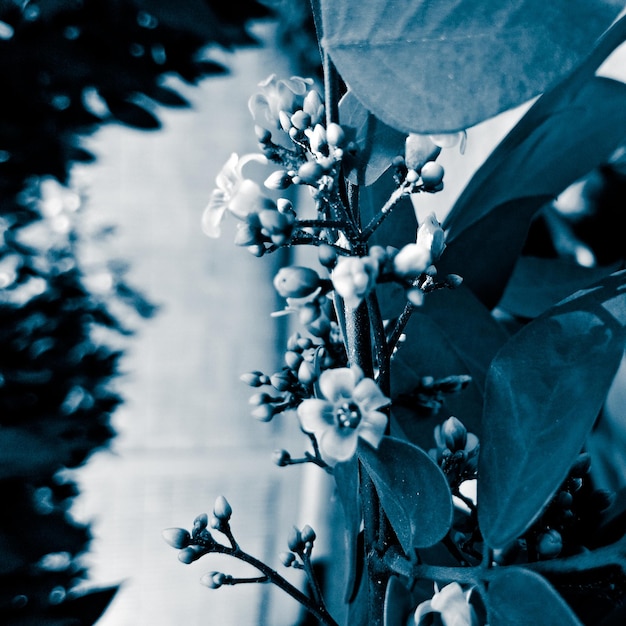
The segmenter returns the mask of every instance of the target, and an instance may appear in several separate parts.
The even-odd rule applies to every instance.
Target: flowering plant
[[[244,373],[242,380],[258,390],[251,398],[253,417],[268,422],[280,414],[298,421],[308,448],[301,458],[279,449],[274,458],[280,467],[308,462],[333,475],[345,522],[347,623],[354,625],[605,624],[623,620],[626,577],[623,477],[606,481],[596,467],[607,460],[597,434],[611,425],[610,398],[625,346],[626,284],[623,247],[608,258],[554,199],[590,173],[623,172],[626,88],[620,81],[596,76],[596,70],[626,37],[626,18],[615,22],[581,63],[594,35],[588,32],[615,17],[613,3],[563,5],[547,17],[533,0],[521,2],[523,21],[508,7],[488,29],[480,2],[462,0],[450,11],[423,3],[400,3],[393,12],[384,3],[324,0],[312,3],[324,61],[324,89],[310,79],[269,77],[249,102],[261,154],[229,158],[202,220],[208,235],[215,236],[226,210],[239,220],[234,242],[258,256],[306,245],[317,247],[320,267],[284,266],[273,283],[301,328],[288,339],[281,371]],[[201,581],[210,588],[247,582],[274,583],[290,594],[322,624],[337,625],[313,568],[315,533],[309,526],[293,530],[281,561],[306,572],[309,594],[291,584],[272,567],[242,550],[231,531],[231,505],[220,495],[211,517],[199,515],[191,530],[172,528],[163,533],[185,564],[211,553],[227,554],[257,567],[259,576],[245,579],[211,571]],[[478,170],[442,220],[419,203],[443,189],[445,153],[464,147],[470,127],[539,93],[544,92]],[[274,200],[242,171],[251,159],[275,166],[264,185],[275,192],[308,188],[315,216],[308,218],[294,194]],[[601,206],[587,198],[584,210],[588,220],[601,224]],[[550,29],[554,55],[542,54],[545,29]],[[460,66],[467,54],[476,61],[473,67]],[[501,38],[516,44],[502,49]]]

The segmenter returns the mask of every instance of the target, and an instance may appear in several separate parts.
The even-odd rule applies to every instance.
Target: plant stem
[[[395,189],[385,204],[380,210],[372,219],[363,230],[361,236],[363,241],[367,241],[386,217],[389,215],[392,209],[399,201],[403,196],[409,194],[408,189],[411,187],[409,183],[404,182],[404,183]]]

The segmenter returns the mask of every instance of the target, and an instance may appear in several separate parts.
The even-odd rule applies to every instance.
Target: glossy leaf
[[[361,444],[358,451],[359,457],[374,483],[383,508],[405,552],[409,554],[416,548],[432,546],[444,537],[450,527],[452,518],[452,496],[445,477],[440,469],[424,451],[408,442],[390,437],[384,437],[377,450],[365,443]]]
[[[519,567],[507,567],[496,570],[497,574],[490,583],[488,589],[488,614],[490,626],[551,626],[583,626],[572,610],[545,578],[535,572]]]
[[[617,266],[588,268],[573,262],[561,259],[522,256],[518,260],[506,289],[498,306],[502,309],[513,315],[525,318],[534,318],[572,293],[589,285],[619,269]]]
[[[341,126],[354,129],[355,136],[354,140],[359,148],[355,161],[348,173],[348,179],[354,184],[367,186],[373,183],[389,168],[394,157],[404,154],[404,149],[406,134],[399,131],[385,124],[368,111],[353,94],[350,90],[342,99],[339,106]],[[348,158],[343,162],[349,162]]]
[[[599,412],[622,357],[626,333],[626,271],[621,271],[563,301],[527,325],[506,343],[494,360],[487,375],[478,484],[479,522],[485,540],[493,548],[503,548],[522,534],[536,518],[565,478]]]
[[[573,182],[606,160],[619,145],[626,130],[626,85],[605,78],[595,78],[573,97],[573,101],[547,113],[547,118],[528,130],[526,138],[509,151],[500,151],[509,141],[504,140],[468,185],[443,225],[448,230],[447,247],[439,263],[440,271],[461,273],[465,282],[488,307],[494,307],[500,298],[524,244],[530,223],[537,212]]]
[[[400,346],[392,361],[391,369],[393,409],[392,414],[399,424],[402,432],[411,441],[427,449],[433,446],[433,428],[451,414],[456,414],[470,431],[479,435],[483,408],[483,391],[486,374],[492,359],[508,337],[487,310],[469,291],[462,287],[453,291],[446,290],[429,294],[422,307],[414,312],[405,329],[406,339]],[[438,414],[429,416],[414,406],[398,400],[402,396],[410,395],[424,375],[439,378],[467,373],[473,378],[468,388],[458,394],[446,397],[445,406]]]
[[[362,518],[359,491],[358,461],[355,455],[351,460],[336,465],[333,472],[337,488],[337,493],[343,509],[345,526],[344,530],[346,555],[346,602],[350,601],[357,592],[360,581],[359,574],[364,564],[358,562],[363,557],[359,552],[359,543],[358,539]]]
[[[496,5],[488,0],[461,0],[453,3],[400,0],[322,0],[322,11],[324,37],[322,43],[343,78],[366,108],[388,125],[404,132],[433,133],[454,131],[464,129],[527,100],[543,91],[577,63],[624,5],[616,0],[607,0],[590,3],[582,0],[552,0],[548,11],[542,0],[517,0]]]

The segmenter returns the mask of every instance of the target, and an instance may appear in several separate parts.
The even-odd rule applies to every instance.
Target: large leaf
[[[622,0],[554,0],[548,5],[542,0],[516,0],[495,4],[489,0],[458,0],[452,3],[416,0],[322,0],[323,36],[322,43],[343,78],[366,108],[388,125],[406,132],[443,132],[464,129],[527,100],[543,91],[577,63],[623,6]]]
[[[433,428],[451,414],[456,415],[470,431],[480,435],[480,424],[483,408],[483,389],[487,371],[492,359],[508,338],[487,310],[473,296],[470,291],[462,287],[452,291],[445,290],[427,295],[423,307],[414,312],[405,329],[406,338],[391,361],[393,415],[405,436],[418,445],[427,448],[433,445]],[[440,412],[430,416],[403,401],[397,401],[403,396],[410,395],[425,375],[440,378],[460,374],[471,375],[472,383],[458,395],[448,396]]]
[[[551,626],[582,626],[581,623],[568,605],[548,582],[541,575],[520,567],[508,567],[497,570],[497,574],[489,584],[487,605],[490,626]]]
[[[373,183],[389,168],[395,156],[404,155],[406,134],[399,131],[385,124],[365,109],[352,92],[348,91],[339,104],[341,126],[352,128],[355,134],[354,139],[359,148],[352,167],[348,173],[348,178],[352,183],[367,186]],[[345,163],[350,160],[346,158]]]
[[[384,437],[377,450],[365,443],[359,446],[359,457],[375,485],[382,506],[405,552],[410,555],[414,549],[433,545],[443,538],[450,528],[452,517],[452,497],[446,478],[440,469],[424,451],[408,442],[390,437]]]
[[[606,160],[622,141],[626,132],[626,85],[609,79],[594,78],[577,93],[569,104],[549,112],[548,117],[528,130],[528,134],[521,143],[503,154],[499,148],[507,144],[507,138],[481,168],[460,197],[444,224],[448,232],[447,247],[439,263],[440,271],[460,273],[469,287],[490,308],[497,304],[524,244],[530,223],[539,210],[572,183]],[[489,174],[485,180],[484,169]]]
[[[562,259],[522,256],[518,260],[504,294],[498,305],[502,309],[513,315],[525,318],[534,318],[570,294],[589,285],[619,269],[618,266],[588,268],[573,262]]]
[[[619,364],[624,350],[626,315],[626,269],[611,276],[563,301],[527,325],[506,343],[494,360],[487,375],[478,486],[479,522],[484,538],[492,548],[503,548],[523,533],[536,518],[565,478],[600,410]]]

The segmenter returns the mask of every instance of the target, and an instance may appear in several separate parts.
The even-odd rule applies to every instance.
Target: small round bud
[[[412,169],[411,169],[407,171],[406,177],[406,181],[410,183],[415,183],[419,179],[419,175],[416,170]]]
[[[316,380],[315,370],[314,366],[309,361],[303,360],[298,369],[297,377],[300,383],[304,385],[308,385],[312,383]]]
[[[447,448],[454,452],[464,449],[467,441],[467,428],[456,417],[452,416],[443,422],[441,430],[443,440]]]
[[[178,560],[185,564],[189,564],[197,560],[205,554],[205,550],[202,546],[196,545],[191,545],[181,550],[178,554]]]
[[[298,176],[302,182],[309,184],[317,184],[317,182],[324,172],[323,168],[316,162],[310,161],[300,166],[298,170]]]
[[[279,553],[279,558],[282,563],[285,567],[289,567],[294,563],[296,559],[295,555],[291,552],[285,552],[287,551]]]
[[[289,337],[287,341],[286,347],[288,351],[299,351],[298,341],[301,337],[300,333],[296,331],[291,335]]]
[[[569,509],[573,503],[573,498],[572,494],[567,491],[560,491],[557,496],[557,501],[559,506],[565,509]]]
[[[191,539],[191,535],[187,530],[180,528],[167,528],[162,531],[162,537],[169,545],[177,549],[182,549],[188,546]]]
[[[270,382],[274,388],[280,391],[284,391],[288,389],[291,385],[292,381],[292,376],[289,370],[283,370],[280,372],[274,373],[270,378]]]
[[[287,542],[289,549],[293,552],[300,552],[304,548],[304,544],[301,533],[299,529],[295,527],[293,527],[289,534]]]
[[[254,256],[258,257],[262,257],[265,253],[265,247],[260,244],[256,244],[258,245],[253,245],[247,246],[247,250]]]
[[[424,185],[429,188],[433,188],[442,182],[444,174],[444,168],[439,164],[433,161],[428,161],[423,166],[420,173]]]
[[[442,150],[426,135],[410,133],[405,140],[405,159],[406,167],[410,170],[420,171],[425,164],[438,156]]]
[[[302,541],[310,543],[314,542],[316,538],[316,533],[309,525],[305,525],[302,529],[301,534]]]
[[[286,111],[282,110],[278,114],[279,118],[279,122],[281,127],[284,132],[288,133],[291,128],[291,117]]]
[[[331,270],[335,265],[337,261],[337,253],[335,249],[331,246],[327,244],[321,244],[318,249],[318,258],[321,265]]]
[[[446,284],[451,288],[458,288],[463,282],[463,278],[460,276],[456,274],[448,274],[446,277]]]
[[[295,217],[296,214],[293,208],[292,202],[284,198],[277,198],[276,203],[277,209],[279,213],[289,215]]]
[[[285,170],[279,170],[274,172],[267,177],[264,182],[264,186],[269,189],[274,190],[282,190],[286,189],[290,186],[292,182],[291,178]]]
[[[297,341],[297,347],[301,350],[307,350],[313,346],[313,342],[311,338],[309,337],[300,337]]]
[[[263,238],[259,226],[246,223],[238,223],[234,238],[234,245],[245,247],[246,246],[257,245],[262,242]]]
[[[246,384],[252,387],[257,387],[261,386],[265,384],[264,379],[266,378],[262,372],[258,371],[252,371],[254,372],[245,373],[240,376],[240,380]]]
[[[259,392],[261,393],[256,393],[250,396],[248,400],[248,404],[255,406],[259,406],[267,404],[271,402],[272,398],[268,393],[264,392]]]
[[[283,449],[279,449],[274,451],[272,456],[275,464],[280,467],[284,467],[290,464],[291,459],[291,455],[288,451]]]
[[[275,209],[264,209],[258,214],[261,225],[269,234],[282,233],[290,233],[294,222],[292,217],[280,212]]]
[[[224,496],[220,494],[217,498],[214,505],[213,513],[218,519],[226,521],[229,520],[232,514],[232,507]]]
[[[310,126],[311,122],[311,117],[308,113],[303,110],[298,110],[292,115],[291,120],[291,124],[297,129],[301,131]]]
[[[299,367],[303,360],[302,355],[296,352],[292,351],[287,351],[284,356],[285,362],[290,369],[297,371]]]
[[[561,535],[556,529],[551,529],[537,537],[537,547],[536,545],[537,553],[543,558],[554,558],[560,553],[563,547],[563,543]]]
[[[195,518],[193,524],[193,528],[195,532],[201,531],[207,528],[208,522],[208,517],[206,513],[202,513]]]
[[[220,587],[224,584],[224,579],[225,575],[223,573],[214,571],[204,574],[200,579],[200,583],[205,586],[211,589],[216,589]]]
[[[277,410],[272,405],[268,404],[265,404],[258,406],[253,410],[251,412],[252,417],[262,422],[267,422],[271,421],[275,414]]]
[[[273,282],[274,287],[281,297],[288,298],[301,298],[312,294],[320,286],[320,278],[316,271],[310,268],[298,266],[281,268],[276,275]]]
[[[330,123],[326,129],[326,136],[328,143],[332,146],[339,147],[343,147],[346,137],[345,132],[342,127],[338,124],[334,123]]]

